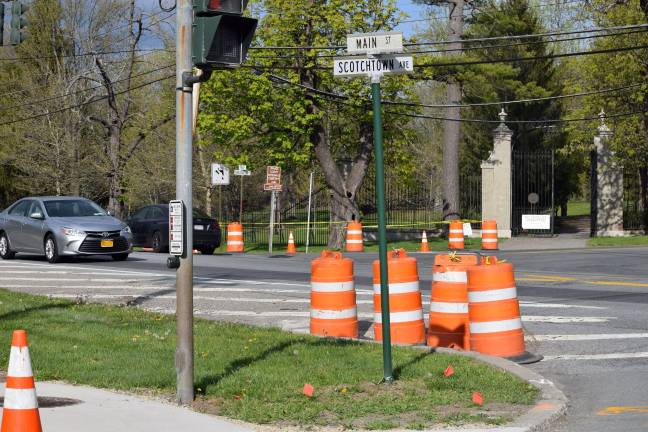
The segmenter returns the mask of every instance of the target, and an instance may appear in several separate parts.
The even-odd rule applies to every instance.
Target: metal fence
[[[626,169],[624,172],[624,207],[623,222],[625,230],[646,230],[648,227],[648,212],[645,205],[646,204],[642,198],[642,194],[647,192],[642,191],[641,170],[635,169]]]
[[[442,218],[442,204],[439,185],[433,181],[405,183],[393,178],[386,178],[386,205],[388,229],[393,233],[419,233],[423,229],[430,230],[439,229]],[[297,245],[305,245],[307,233],[308,195],[297,197],[282,198],[277,206],[273,244],[286,245],[288,238],[288,233],[292,231]],[[321,176],[317,179],[311,202],[311,225],[309,231],[309,245],[327,245],[332,224],[331,219],[331,195]],[[243,214],[244,236],[246,242],[264,247],[269,243],[270,192],[264,196],[258,197],[253,207],[249,204]],[[460,205],[462,218],[481,220],[481,177],[463,177],[461,181]],[[375,199],[375,184],[373,176],[370,172],[356,196],[363,224],[368,232],[376,230],[377,218]]]
[[[550,150],[529,152],[516,151],[512,153],[512,231],[514,235],[526,234],[535,235],[552,235],[554,230],[554,153]],[[551,220],[549,230],[536,230],[524,229],[522,225],[523,215],[549,215]]]

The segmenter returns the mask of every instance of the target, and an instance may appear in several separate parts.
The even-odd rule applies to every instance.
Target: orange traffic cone
[[[430,250],[427,238],[426,231],[423,231],[421,244],[419,252],[430,252]]]
[[[16,330],[13,334],[6,384],[1,428],[1,432],[42,432],[37,399],[26,334],[25,330]]]
[[[289,232],[289,237],[288,242],[286,255],[294,255],[297,253],[294,241],[294,239],[292,231]]]

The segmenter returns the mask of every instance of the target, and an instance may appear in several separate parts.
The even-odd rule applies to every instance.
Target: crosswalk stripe
[[[534,308],[546,308],[550,309],[555,308],[561,309],[562,308],[568,309],[573,308],[577,308],[597,310],[603,310],[608,309],[607,307],[595,306],[584,305],[572,304],[564,304],[548,303],[534,302],[524,301],[520,301],[519,303],[521,307]]]
[[[563,316],[523,316],[522,319],[526,322],[549,323],[554,323],[558,324],[567,323],[602,323],[607,322],[611,320],[616,319],[615,317],[585,317]]]
[[[526,336],[526,340],[535,341],[583,341],[604,340],[627,339],[633,339],[648,338],[648,333],[626,333],[624,334],[583,334],[561,335],[530,335]]]
[[[557,360],[610,360],[625,359],[644,358],[648,358],[648,352],[636,352],[634,353],[620,353],[598,354],[574,354],[552,355],[548,355],[544,356],[544,360],[548,361]]]

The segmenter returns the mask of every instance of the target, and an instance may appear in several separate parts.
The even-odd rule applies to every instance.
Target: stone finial
[[[507,114],[503,107],[500,113],[499,114],[500,119],[503,124],[506,121],[507,115]]]
[[[599,116],[601,124],[601,126],[605,126],[605,122],[606,114],[604,110],[605,109],[601,109],[601,110],[598,116]]]
[[[599,133],[602,134],[610,134],[611,130],[607,125],[605,121],[606,119],[606,114],[603,108],[601,110],[598,116],[600,120],[600,125],[598,128]]]

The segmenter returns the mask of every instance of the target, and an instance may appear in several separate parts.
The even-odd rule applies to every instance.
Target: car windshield
[[[98,206],[92,202],[87,200],[53,200],[49,201],[45,201],[45,207],[47,212],[50,217],[76,217],[99,216],[107,216],[106,212]]]

